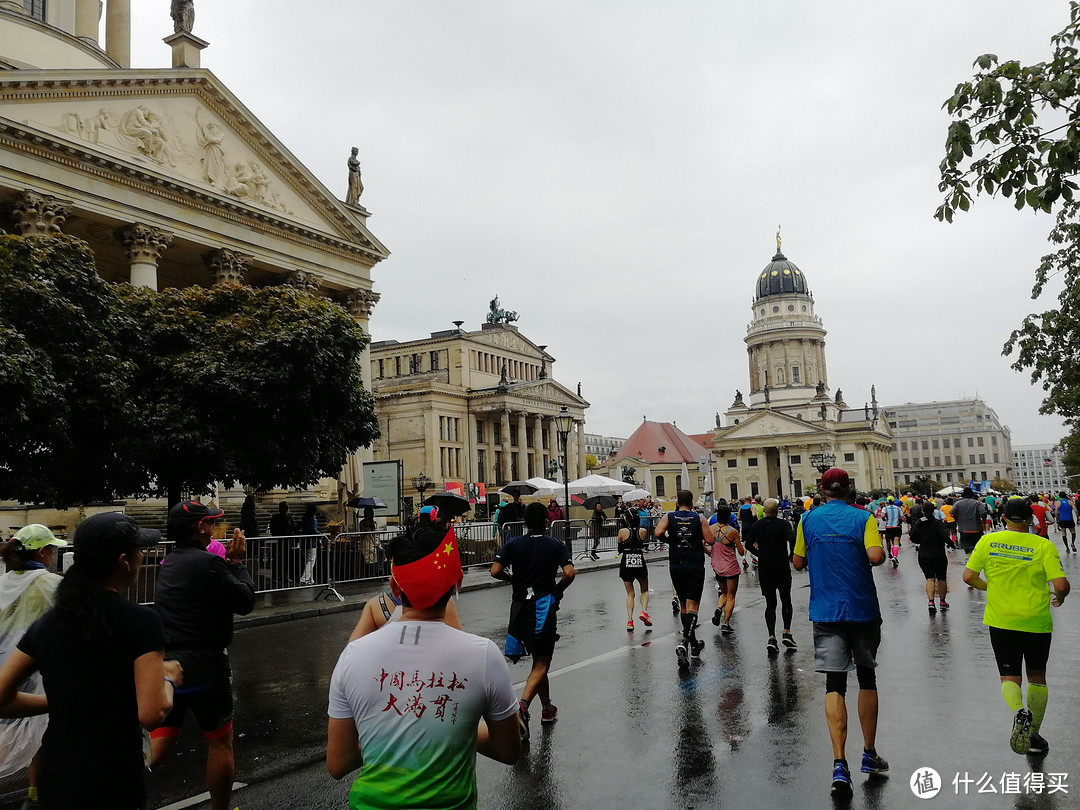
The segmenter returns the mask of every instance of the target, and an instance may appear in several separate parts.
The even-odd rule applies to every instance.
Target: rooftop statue
[[[174,24],[174,32],[178,33],[181,32],[192,33],[195,16],[194,5],[193,0],[172,0],[170,13]]]
[[[519,319],[518,315],[515,311],[502,310],[497,296],[489,302],[490,310],[486,317],[486,323],[496,324],[500,323],[509,324]]]

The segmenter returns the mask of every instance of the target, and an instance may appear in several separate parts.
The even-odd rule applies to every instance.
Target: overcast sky
[[[202,61],[333,193],[345,197],[349,147],[360,148],[370,229],[393,253],[372,274],[383,297],[370,322],[375,339],[410,340],[462,321],[477,330],[494,295],[519,315],[518,328],[555,356],[554,377],[571,388],[581,380],[589,432],[628,437],[644,415],[693,433],[708,430],[749,380],[744,339],[756,277],[774,254],[776,225],[782,225],[784,253],[803,270],[826,328],[830,390],[842,389],[850,406],[862,405],[874,383],[882,405],[981,396],[1013,431],[1013,444],[1052,442],[1062,437],[1061,420],[1037,415],[1042,393],[1001,356],[1001,346],[1026,313],[1054,304],[1057,290],[1037,303],[1029,300],[1034,268],[1047,249],[1051,217],[1015,212],[1008,201],[983,199],[951,226],[933,220],[947,118],[939,108],[981,53],[1040,61],[1069,16],[1064,0],[771,1],[547,0],[543,2],[421,0],[196,0],[195,33],[210,42]],[[133,67],[168,67],[168,1],[133,3]]]

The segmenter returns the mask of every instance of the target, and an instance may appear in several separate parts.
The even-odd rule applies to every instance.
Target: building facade
[[[602,465],[614,454],[621,448],[626,441],[626,438],[621,438],[585,433],[585,452],[594,456],[601,465]]]
[[[447,484],[484,484],[488,492],[509,481],[549,475],[562,460],[562,449],[554,418],[565,404],[575,419],[575,429],[567,436],[567,454],[571,480],[586,475],[584,417],[588,402],[549,376],[554,358],[508,323],[486,323],[477,331],[450,330],[432,333],[429,338],[404,342],[382,341],[371,345],[371,375],[382,436],[374,447],[374,460],[402,460],[405,498],[420,496],[411,479],[422,472],[435,490],[445,489]]]
[[[712,492],[712,454],[708,448],[670,423],[653,422],[645,420],[600,467],[599,473],[618,480],[627,480],[625,473],[659,500],[674,500],[679,489],[690,489],[697,497]]]
[[[18,0],[0,0],[0,227],[23,236],[75,235],[89,244],[103,279],[160,289],[229,281],[258,286],[289,284],[342,303],[367,331],[370,312],[380,296],[372,290],[371,269],[390,254],[367,228],[369,212],[358,203],[348,204],[331,193],[199,60],[207,43],[191,33],[191,19],[169,20],[167,3],[162,5],[162,32],[172,52],[172,66],[158,69],[130,68],[130,0]],[[364,450],[342,482],[355,491],[359,460],[369,457]],[[342,148],[342,187],[346,185],[346,145]],[[297,115],[318,116],[298,101]],[[105,40],[98,42],[103,7]],[[332,495],[335,483],[329,480],[323,490]]]
[[[1017,491],[1028,493],[1041,493],[1054,494],[1064,491],[1069,492],[1075,490],[1076,484],[1070,484],[1064,461],[1062,449],[1057,444],[1034,444],[1032,445],[1017,445],[1012,448],[1013,470],[1012,480]]]
[[[1014,469],[1010,429],[1001,423],[995,411],[980,399],[975,398],[927,403],[910,403],[885,407],[885,414],[893,434],[892,470],[900,484],[910,484],[927,477],[944,485],[989,482],[996,478],[1012,480]]]
[[[840,388],[831,394],[825,348],[826,331],[821,318],[816,315],[814,298],[803,272],[783,254],[779,247],[771,262],[758,274],[746,338],[750,382],[748,398],[739,390],[722,418],[718,412],[711,447],[715,456],[715,496],[733,499],[745,496],[798,496],[815,491],[822,472],[828,465],[847,469],[860,491],[893,487],[892,434],[878,407],[873,387],[863,407],[849,407]]]

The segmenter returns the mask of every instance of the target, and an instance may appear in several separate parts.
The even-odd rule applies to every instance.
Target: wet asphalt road
[[[923,580],[911,548],[905,545],[899,569],[883,565],[875,574],[885,620],[878,672],[881,708],[877,749],[892,764],[889,778],[867,777],[857,772],[862,740],[855,714],[856,679],[850,677],[848,754],[856,793],[849,803],[830,798],[831,752],[823,711],[824,677],[814,672],[805,573],[795,573],[793,630],[800,649],[771,657],[766,653],[762,598],[752,573],[741,578],[732,637],[722,637],[710,622],[713,589],[707,585],[701,635],[708,645],[688,675],[678,672],[673,649],[676,623],[670,608],[670,586],[665,563],[651,566],[654,628],[625,631],[625,594],[614,569],[582,574],[566,594],[559,616],[561,637],[553,666],[552,697],[561,710],[558,724],[542,731],[534,718],[533,739],[518,765],[506,767],[480,757],[477,770],[481,808],[742,808],[923,807],[909,785],[913,772],[929,766],[941,774],[942,790],[928,805],[962,808],[1080,808],[1080,712],[1077,702],[1080,655],[1080,590],[1055,612],[1055,634],[1048,672],[1050,707],[1043,728],[1051,753],[1041,761],[1015,755],[1007,746],[1012,719],[1001,697],[988,636],[981,622],[983,596],[962,584],[963,554],[950,555],[951,611],[928,617]],[[357,613],[346,613],[239,631],[233,649],[237,703],[237,779],[249,785],[235,793],[233,803],[243,809],[345,808],[350,779],[334,782],[322,766],[328,679]],[[202,747],[188,727],[173,759],[149,780],[151,807],[160,808],[201,792]],[[502,643],[510,590],[499,588],[463,594],[458,606],[467,629]],[[1042,771],[1045,785],[1056,780],[1068,784],[1067,792],[1025,792],[1025,781]],[[1080,588],[1080,560],[1071,555],[1063,561],[1073,583]],[[528,672],[527,659],[510,668],[519,689]],[[1013,791],[1007,774],[1015,774],[1020,785]]]

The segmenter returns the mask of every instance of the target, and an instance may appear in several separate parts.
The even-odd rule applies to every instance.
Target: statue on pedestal
[[[194,5],[193,0],[172,0],[170,12],[174,25],[174,32],[178,33],[182,32],[191,33],[192,31],[195,17]]]
[[[358,147],[352,147],[350,156],[347,162],[348,168],[348,188],[345,202],[349,205],[358,205],[360,197],[364,189],[361,178],[361,172],[360,163],[358,159]]]

